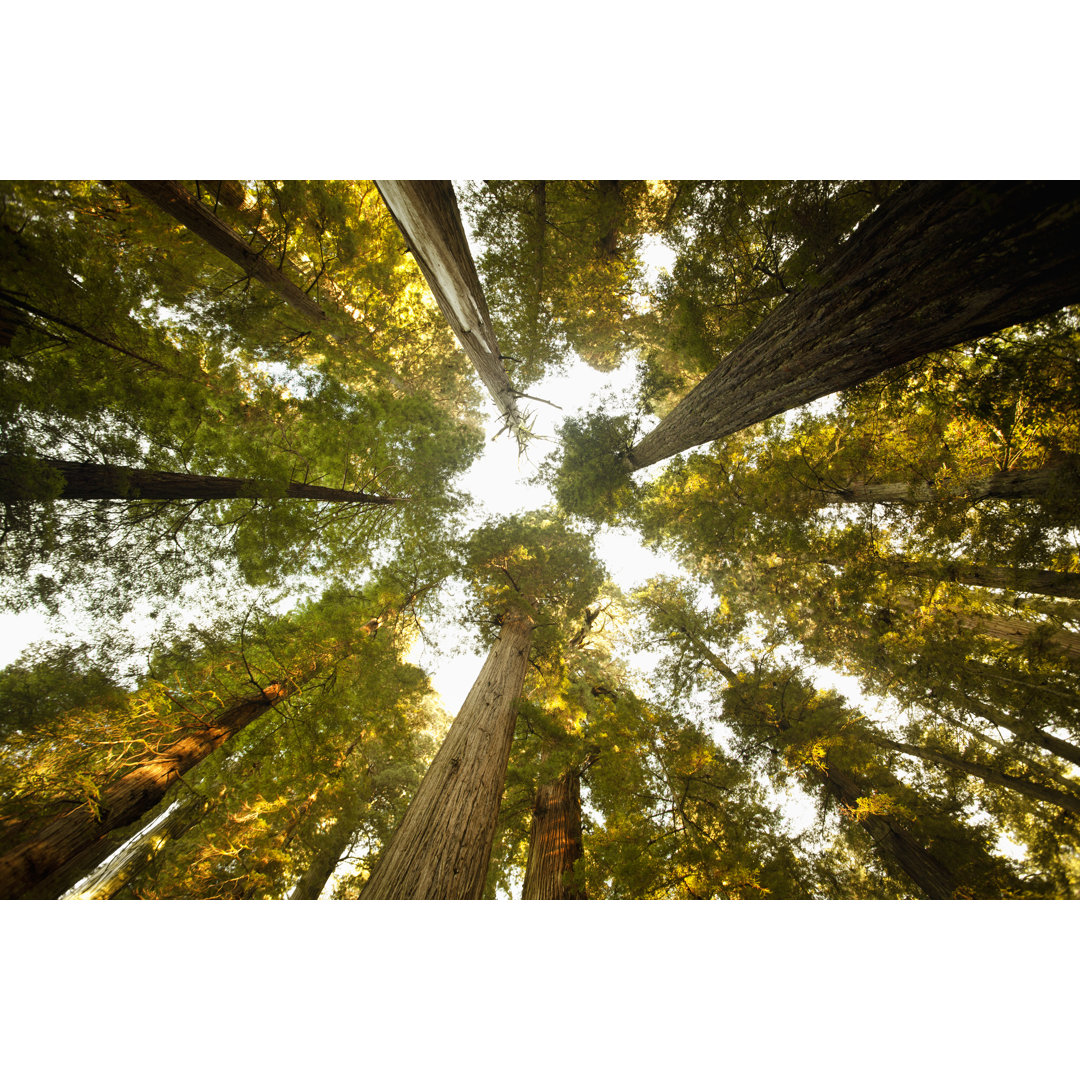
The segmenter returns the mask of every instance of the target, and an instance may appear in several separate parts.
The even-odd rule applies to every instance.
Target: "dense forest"
[[[0,898],[27,899],[1055,899],[1080,898],[1080,306],[1080,189],[1072,183],[847,181],[202,181],[0,182],[0,600],[6,613],[43,616],[51,627],[0,672]],[[512,456],[548,501],[537,511],[469,488],[468,471],[490,453]],[[453,665],[455,648],[486,655],[471,691],[452,717],[416,657],[423,642]],[[675,571],[630,583],[604,566],[598,547],[616,529],[669,560]],[[548,400],[550,380],[604,372],[627,390],[588,400]],[[538,434],[543,412],[560,411],[556,436]]]

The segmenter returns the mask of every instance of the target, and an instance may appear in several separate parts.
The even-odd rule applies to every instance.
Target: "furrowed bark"
[[[1080,191],[1075,184],[1035,182],[958,183],[922,182],[906,185],[863,222],[822,269],[817,283],[784,301],[629,452],[627,464],[631,472],[852,385],[897,365],[1051,312],[1080,299]]]
[[[863,736],[875,745],[940,765],[948,769],[976,777],[988,783],[1007,788],[1036,800],[1051,803],[1080,816],[1080,798],[1019,777],[1015,777],[1000,770],[929,748],[893,740],[883,736],[868,733]]]
[[[525,676],[534,625],[526,616],[512,615],[505,617],[499,637],[405,815],[374,868],[360,899],[481,899],[512,742],[518,704]]]
[[[575,864],[583,855],[580,791],[580,781],[577,771],[569,770],[554,781],[540,786],[535,797],[530,835],[528,860],[522,894],[523,900],[587,900],[586,892],[569,884]]]
[[[179,182],[166,180],[149,181],[129,180],[126,183],[193,232],[244,271],[247,276],[259,280],[295,309],[311,319],[319,321],[325,318],[325,314],[317,304],[284,274],[248,245],[243,238],[195,198]]]
[[[280,495],[260,496],[253,491],[259,482],[236,478],[177,473],[84,462],[78,463],[40,457],[31,463],[10,456],[0,455],[0,502],[36,501],[42,498],[38,484],[25,484],[22,479],[28,468],[43,466],[63,479],[63,488],[51,498],[97,500],[123,499],[130,500],[199,500],[229,498],[294,498],[328,502],[386,504],[400,503],[408,499],[299,483],[289,483]]]
[[[953,499],[984,500],[1041,499],[1049,496],[1075,492],[1077,476],[1075,468],[1069,465],[1053,465],[1031,470],[1006,470],[956,487],[943,490],[931,481],[852,482],[847,488],[836,492],[823,492],[820,497],[824,503],[892,503],[921,504]]]
[[[913,839],[891,816],[864,813],[857,816],[858,823],[870,836],[878,850],[889,857],[929,899],[944,900],[957,898],[958,885],[951,871]],[[846,809],[853,813],[857,812],[859,798],[864,796],[862,789],[854,777],[828,763],[821,775],[824,785]]]
[[[152,761],[139,767],[106,787],[97,806],[93,808],[84,803],[74,809],[59,813],[47,820],[34,836],[0,858],[0,899],[19,898],[114,829],[132,822],[157,803],[182,774],[203,760],[223,743],[289,695],[292,689],[276,682],[263,690],[259,696],[236,703],[203,729],[176,741]]]
[[[376,185],[391,215],[401,231],[439,306],[488,391],[499,408],[504,423],[517,435],[523,432],[523,418],[517,406],[517,394],[510,383],[494,331],[485,298],[468,245],[453,188],[449,181],[399,181],[381,180]]]

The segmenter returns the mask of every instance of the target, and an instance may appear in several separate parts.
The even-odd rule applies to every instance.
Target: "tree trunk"
[[[242,209],[246,200],[246,193],[241,183],[234,180],[202,180],[196,182],[202,187],[218,202],[234,210]]]
[[[1080,659],[1080,634],[1062,630],[1050,631],[1046,624],[1037,624],[1021,619],[996,615],[965,613],[942,607],[934,612],[958,627],[969,629],[978,634],[1011,642],[1022,643],[1040,634],[1039,647],[1058,653],[1072,659]],[[901,598],[893,602],[896,609],[912,613],[917,605],[912,601]]]
[[[342,813],[321,841],[309,865],[289,896],[289,900],[317,900],[345,854],[352,836],[354,824],[352,818]]]
[[[569,770],[554,781],[540,786],[535,797],[530,835],[528,860],[522,895],[523,900],[582,900],[587,898],[583,889],[576,888],[571,882],[575,863],[583,856],[580,791],[580,780],[576,770]]]
[[[953,899],[957,890],[957,884],[952,873],[912,838],[901,825],[889,816],[875,814],[862,815],[856,820],[870,836],[879,851],[892,859],[929,899]],[[855,811],[863,791],[855,778],[830,763],[814,773],[841,804],[851,811]],[[736,690],[740,682],[735,672],[700,639],[684,628],[683,633],[699,652]],[[791,723],[782,718],[777,725],[780,731],[790,730]]]
[[[931,481],[852,482],[847,488],[834,492],[823,492],[820,499],[826,503],[896,503],[919,504],[952,499],[967,499],[974,502],[986,499],[1040,499],[1060,492],[1066,487],[1070,493],[1076,490],[1076,470],[1069,465],[1051,465],[1039,469],[1023,470],[1007,470],[942,491]]]
[[[857,819],[859,824],[870,836],[878,850],[891,858],[928,898],[938,900],[956,899],[958,886],[953,873],[920,845],[891,816],[861,813]],[[830,764],[821,775],[826,788],[851,812],[857,811],[858,799],[863,796],[862,788],[851,775]]]
[[[268,262],[245,242],[242,237],[196,199],[175,180],[142,181],[128,180],[128,184],[212,246],[228,259],[243,269],[246,275],[260,281],[295,309],[311,319],[322,320],[326,315],[313,300],[278,269]]]
[[[47,481],[50,473],[59,473],[63,480],[63,488],[52,498],[94,500],[113,499],[142,500],[200,500],[230,498],[292,498],[344,503],[393,504],[408,501],[400,498],[299,483],[289,483],[279,495],[261,496],[254,490],[261,482],[236,478],[166,472],[85,462],[76,463],[47,458],[32,461],[0,454],[0,502],[42,500],[41,480]],[[50,472],[32,483],[24,483],[25,473],[37,466],[44,466]]]
[[[19,898],[114,829],[132,822],[157,803],[182,774],[203,760],[223,743],[289,695],[295,688],[276,683],[269,686],[257,697],[241,701],[231,706],[212,724],[175,742],[152,761],[135,769],[106,787],[97,806],[93,808],[84,803],[74,809],[58,813],[44,823],[33,838],[24,842],[0,859],[0,899]]]
[[[897,559],[887,559],[885,565],[887,571],[911,578],[940,581],[952,581],[964,585],[1040,594],[1048,596],[1080,599],[1080,573],[1062,572],[1000,566],[982,566],[971,564],[951,564],[939,567]]]
[[[402,820],[374,868],[360,899],[480,899],[497,823],[498,811],[513,737],[518,701],[523,685],[534,627],[529,617],[514,615],[505,618],[500,635]]]
[[[130,881],[167,841],[178,839],[202,820],[210,804],[204,799],[190,799],[167,815],[112,859],[100,866],[72,899],[111,899]]]
[[[876,734],[864,733],[863,737],[872,744],[941,765],[949,769],[977,777],[989,783],[1010,789],[1034,799],[1051,803],[1080,816],[1080,797],[1060,792],[1041,784],[1012,776],[997,769],[970,761],[936,750],[890,739]]]
[[[1075,184],[1032,182],[961,183],[920,181],[906,186],[880,206],[839,248],[813,284],[783,302],[628,453],[631,472],[860,382],[894,366],[1037,317],[1080,300],[1080,191]]]
[[[449,181],[384,181],[375,183],[395,222],[402,233],[440,308],[499,409],[504,423],[517,435],[523,432],[523,419],[517,407],[517,395],[509,380],[491,321],[489,311],[466,238],[453,188]]]
[[[1009,731],[1028,744],[1044,750],[1064,760],[1080,766],[1080,747],[1042,730],[1034,724],[1012,716],[1006,711],[986,703],[963,689],[957,689],[940,682],[935,691],[935,696],[963,710],[976,714],[998,727]],[[979,666],[994,674],[988,665]]]

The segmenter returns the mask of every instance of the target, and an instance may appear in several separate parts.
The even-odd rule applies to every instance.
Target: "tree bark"
[[[1000,770],[929,748],[890,739],[876,734],[864,733],[863,737],[874,745],[941,765],[951,770],[977,777],[989,783],[1010,789],[1040,801],[1051,803],[1080,816],[1080,798],[1053,789],[1035,782],[1012,776]]]
[[[942,491],[930,480],[869,482],[856,481],[840,491],[821,493],[821,501],[825,503],[895,503],[920,504],[951,499],[967,499],[974,502],[986,499],[1038,499],[1059,493],[1065,488],[1071,493],[1076,490],[1076,470],[1068,465],[1053,465],[1031,470],[1007,470]]]
[[[109,861],[101,865],[73,898],[84,900],[97,899],[104,900],[113,898],[142,868],[167,841],[177,839],[196,825],[204,816],[210,804],[204,799],[191,799],[174,810],[166,817]]]
[[[468,245],[452,185],[449,181],[383,181],[376,185],[392,217],[402,233],[440,308],[500,411],[503,422],[518,436],[524,433],[522,416],[517,405],[518,395],[510,383],[494,331],[486,301]]]
[[[401,498],[300,483],[289,483],[280,495],[260,496],[253,490],[260,482],[236,478],[177,473],[85,462],[77,463],[42,457],[33,461],[0,454],[0,502],[33,501],[42,499],[39,484],[25,484],[22,479],[28,469],[43,466],[62,477],[65,486],[52,498],[94,500],[200,500],[230,498],[292,498],[344,503],[393,504],[408,500]]]
[[[878,850],[895,862],[917,887],[930,899],[953,899],[958,887],[954,875],[943,864],[916,842],[898,822],[890,816],[877,814],[861,814],[857,819],[861,827],[868,833]],[[857,810],[857,802],[863,793],[858,780],[830,763],[814,773],[839,802],[850,811]],[[697,636],[683,627],[683,632],[700,654],[734,689],[739,687],[739,679],[735,672]],[[782,731],[790,730],[791,723],[782,718],[777,727]]]
[[[130,186],[208,243],[224,256],[244,270],[245,274],[260,281],[295,309],[311,319],[322,320],[326,315],[319,306],[284,274],[268,262],[245,242],[242,237],[196,199],[179,182],[166,180],[148,181],[128,180]]]
[[[1021,619],[997,615],[973,614],[942,607],[934,611],[955,626],[971,630],[978,634],[1021,644],[1041,633],[1040,647],[1075,660],[1080,660],[1080,634],[1058,629],[1047,634],[1045,624],[1037,624]],[[901,611],[914,612],[916,605],[913,601],[900,598],[894,601],[894,606]]]
[[[234,210],[242,209],[246,200],[246,193],[241,182],[233,180],[202,180],[196,182],[207,190],[217,202]]]
[[[322,839],[309,865],[289,896],[289,900],[317,900],[346,852],[353,832],[354,823],[352,819],[342,812],[331,828]]]
[[[878,850],[890,857],[929,899],[944,900],[957,898],[958,885],[953,874],[938,860],[920,845],[890,816],[864,813],[857,818],[859,824],[870,836]],[[858,799],[864,795],[862,789],[854,777],[829,763],[821,774],[824,785],[848,811],[856,812]]]
[[[523,900],[587,900],[584,890],[573,886],[571,879],[575,864],[583,855],[579,775],[575,770],[568,770],[556,780],[540,786],[535,797],[530,835],[528,859],[522,894]]]
[[[527,616],[511,615],[504,619],[500,635],[405,815],[376,864],[360,899],[481,899],[515,727],[517,704],[525,678],[534,625]]]
[[[782,301],[748,337],[678,403],[669,415],[628,453],[627,464],[631,472],[860,382],[894,366],[1036,317],[1080,300],[1080,192],[1074,184],[1033,182],[960,183],[921,182],[907,185],[862,222],[821,271],[817,283]]]
[[[295,688],[276,683],[269,686],[256,697],[235,703],[204,729],[179,739],[152,761],[135,769],[106,787],[97,806],[93,808],[84,803],[74,809],[58,813],[46,821],[36,834],[0,859],[0,899],[17,899],[110,832],[135,820],[157,803],[182,774],[203,760],[223,743],[289,695]]]
[[[939,581],[952,581],[964,585],[1040,594],[1053,597],[1080,598],[1080,574],[1076,573],[998,566],[981,566],[973,564],[951,564],[939,567],[898,559],[889,559],[884,563],[887,571],[911,578]]]

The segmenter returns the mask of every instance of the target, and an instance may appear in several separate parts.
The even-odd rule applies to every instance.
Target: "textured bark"
[[[963,689],[957,689],[941,683],[935,691],[935,696],[963,710],[976,714],[998,727],[1011,732],[1026,743],[1044,750],[1076,765],[1080,765],[1080,748],[1065,740],[1046,732],[1032,723],[1014,717],[1004,710],[988,704]],[[965,666],[986,675],[993,676],[997,674],[990,666],[973,662]]]
[[[816,283],[782,302],[631,451],[626,463],[633,471],[862,381],[891,367],[1048,313],[1080,299],[1080,187],[1066,183],[1020,182],[974,183],[923,182],[906,185],[863,222],[823,268]]]
[[[957,892],[957,883],[951,871],[913,839],[898,821],[888,815],[860,814],[858,822],[871,838],[877,850],[896,864],[929,899],[953,899]],[[856,811],[858,799],[863,795],[861,787],[854,777],[830,763],[824,770],[817,770],[814,774],[842,805],[852,812]],[[683,632],[699,652],[734,688],[738,689],[739,679],[735,672],[699,638],[684,628]],[[791,723],[782,718],[777,727],[782,731],[790,730]]]
[[[320,838],[321,842],[310,863],[289,896],[289,900],[317,900],[346,852],[353,830],[353,822],[343,815],[334,824],[324,837]]]
[[[235,478],[176,473],[84,462],[77,463],[39,457],[28,467],[44,466],[63,477],[64,485],[56,499],[199,500],[227,498],[262,498],[251,491],[258,481]],[[343,503],[392,504],[408,500],[400,498],[299,483],[289,483],[279,497]],[[23,486],[21,479],[29,465],[22,459],[0,454],[0,503],[41,499],[35,486]]]
[[[516,615],[505,618],[500,634],[404,817],[375,866],[360,899],[480,899],[493,841],[515,724],[517,703],[523,685],[534,626],[527,617]]]
[[[1007,788],[1039,801],[1049,802],[1080,816],[1080,798],[1019,777],[1015,777],[1000,770],[929,748],[893,740],[883,736],[868,733],[863,736],[875,745],[940,765],[951,770],[979,778],[991,784]]]
[[[538,788],[534,802],[529,844],[529,853],[522,895],[524,900],[587,900],[585,892],[568,884],[575,864],[583,854],[579,773],[571,769],[555,780]]]
[[[1060,494],[1065,489],[1071,494],[1076,493],[1076,469],[1068,465],[1054,465],[1032,470],[1007,470],[943,491],[930,481],[853,482],[844,490],[822,493],[821,500],[826,503],[895,503],[918,504],[953,499],[984,500],[1038,499]]]
[[[200,799],[191,799],[175,809],[166,817],[109,861],[100,866],[80,889],[75,898],[86,900],[93,899],[111,899],[130,881],[166,842],[177,839],[199,823],[209,807],[209,803]]]
[[[878,850],[891,858],[928,898],[938,900],[957,899],[958,885],[953,874],[938,860],[920,845],[890,816],[864,813],[857,818],[859,824],[870,836]],[[864,795],[862,789],[854,777],[830,764],[821,775],[824,785],[848,811],[856,812],[858,799]]]
[[[886,560],[885,567],[889,572],[912,578],[940,581],[951,581],[965,585],[1040,594],[1053,597],[1080,598],[1080,573],[1062,572],[1000,566],[981,566],[973,564],[951,564],[940,567],[899,560]]]
[[[182,774],[203,760],[223,743],[286,697],[292,690],[281,684],[271,684],[259,696],[236,703],[203,729],[178,740],[150,762],[137,768],[105,788],[98,805],[93,809],[84,803],[73,809],[58,813],[44,823],[36,834],[0,859],[0,899],[19,898],[114,829],[134,821],[158,802]]]
[[[486,301],[468,245],[453,188],[449,181],[383,181],[375,182],[382,197],[414,256],[440,308],[499,409],[504,423],[516,434],[521,430],[523,419],[517,407],[517,395],[510,382],[495,335]]]
[[[246,200],[246,193],[241,182],[233,180],[202,180],[196,182],[204,189],[219,203],[234,210],[242,209]]]
[[[1072,659],[1080,660],[1080,634],[1062,630],[1047,632],[1045,626],[1020,619],[1003,616],[960,612],[947,608],[939,608],[934,610],[934,616],[957,627],[971,630],[978,634],[1021,644],[1039,635],[1039,647],[1050,652],[1055,652]],[[901,611],[913,612],[917,605],[912,601],[901,598],[894,601],[894,606]]]
[[[148,181],[128,180],[130,186],[208,243],[224,256],[244,270],[245,274],[260,281],[295,309],[311,319],[321,320],[326,316],[321,308],[282,272],[267,261],[246,243],[243,238],[201,203],[178,182],[166,180]]]

